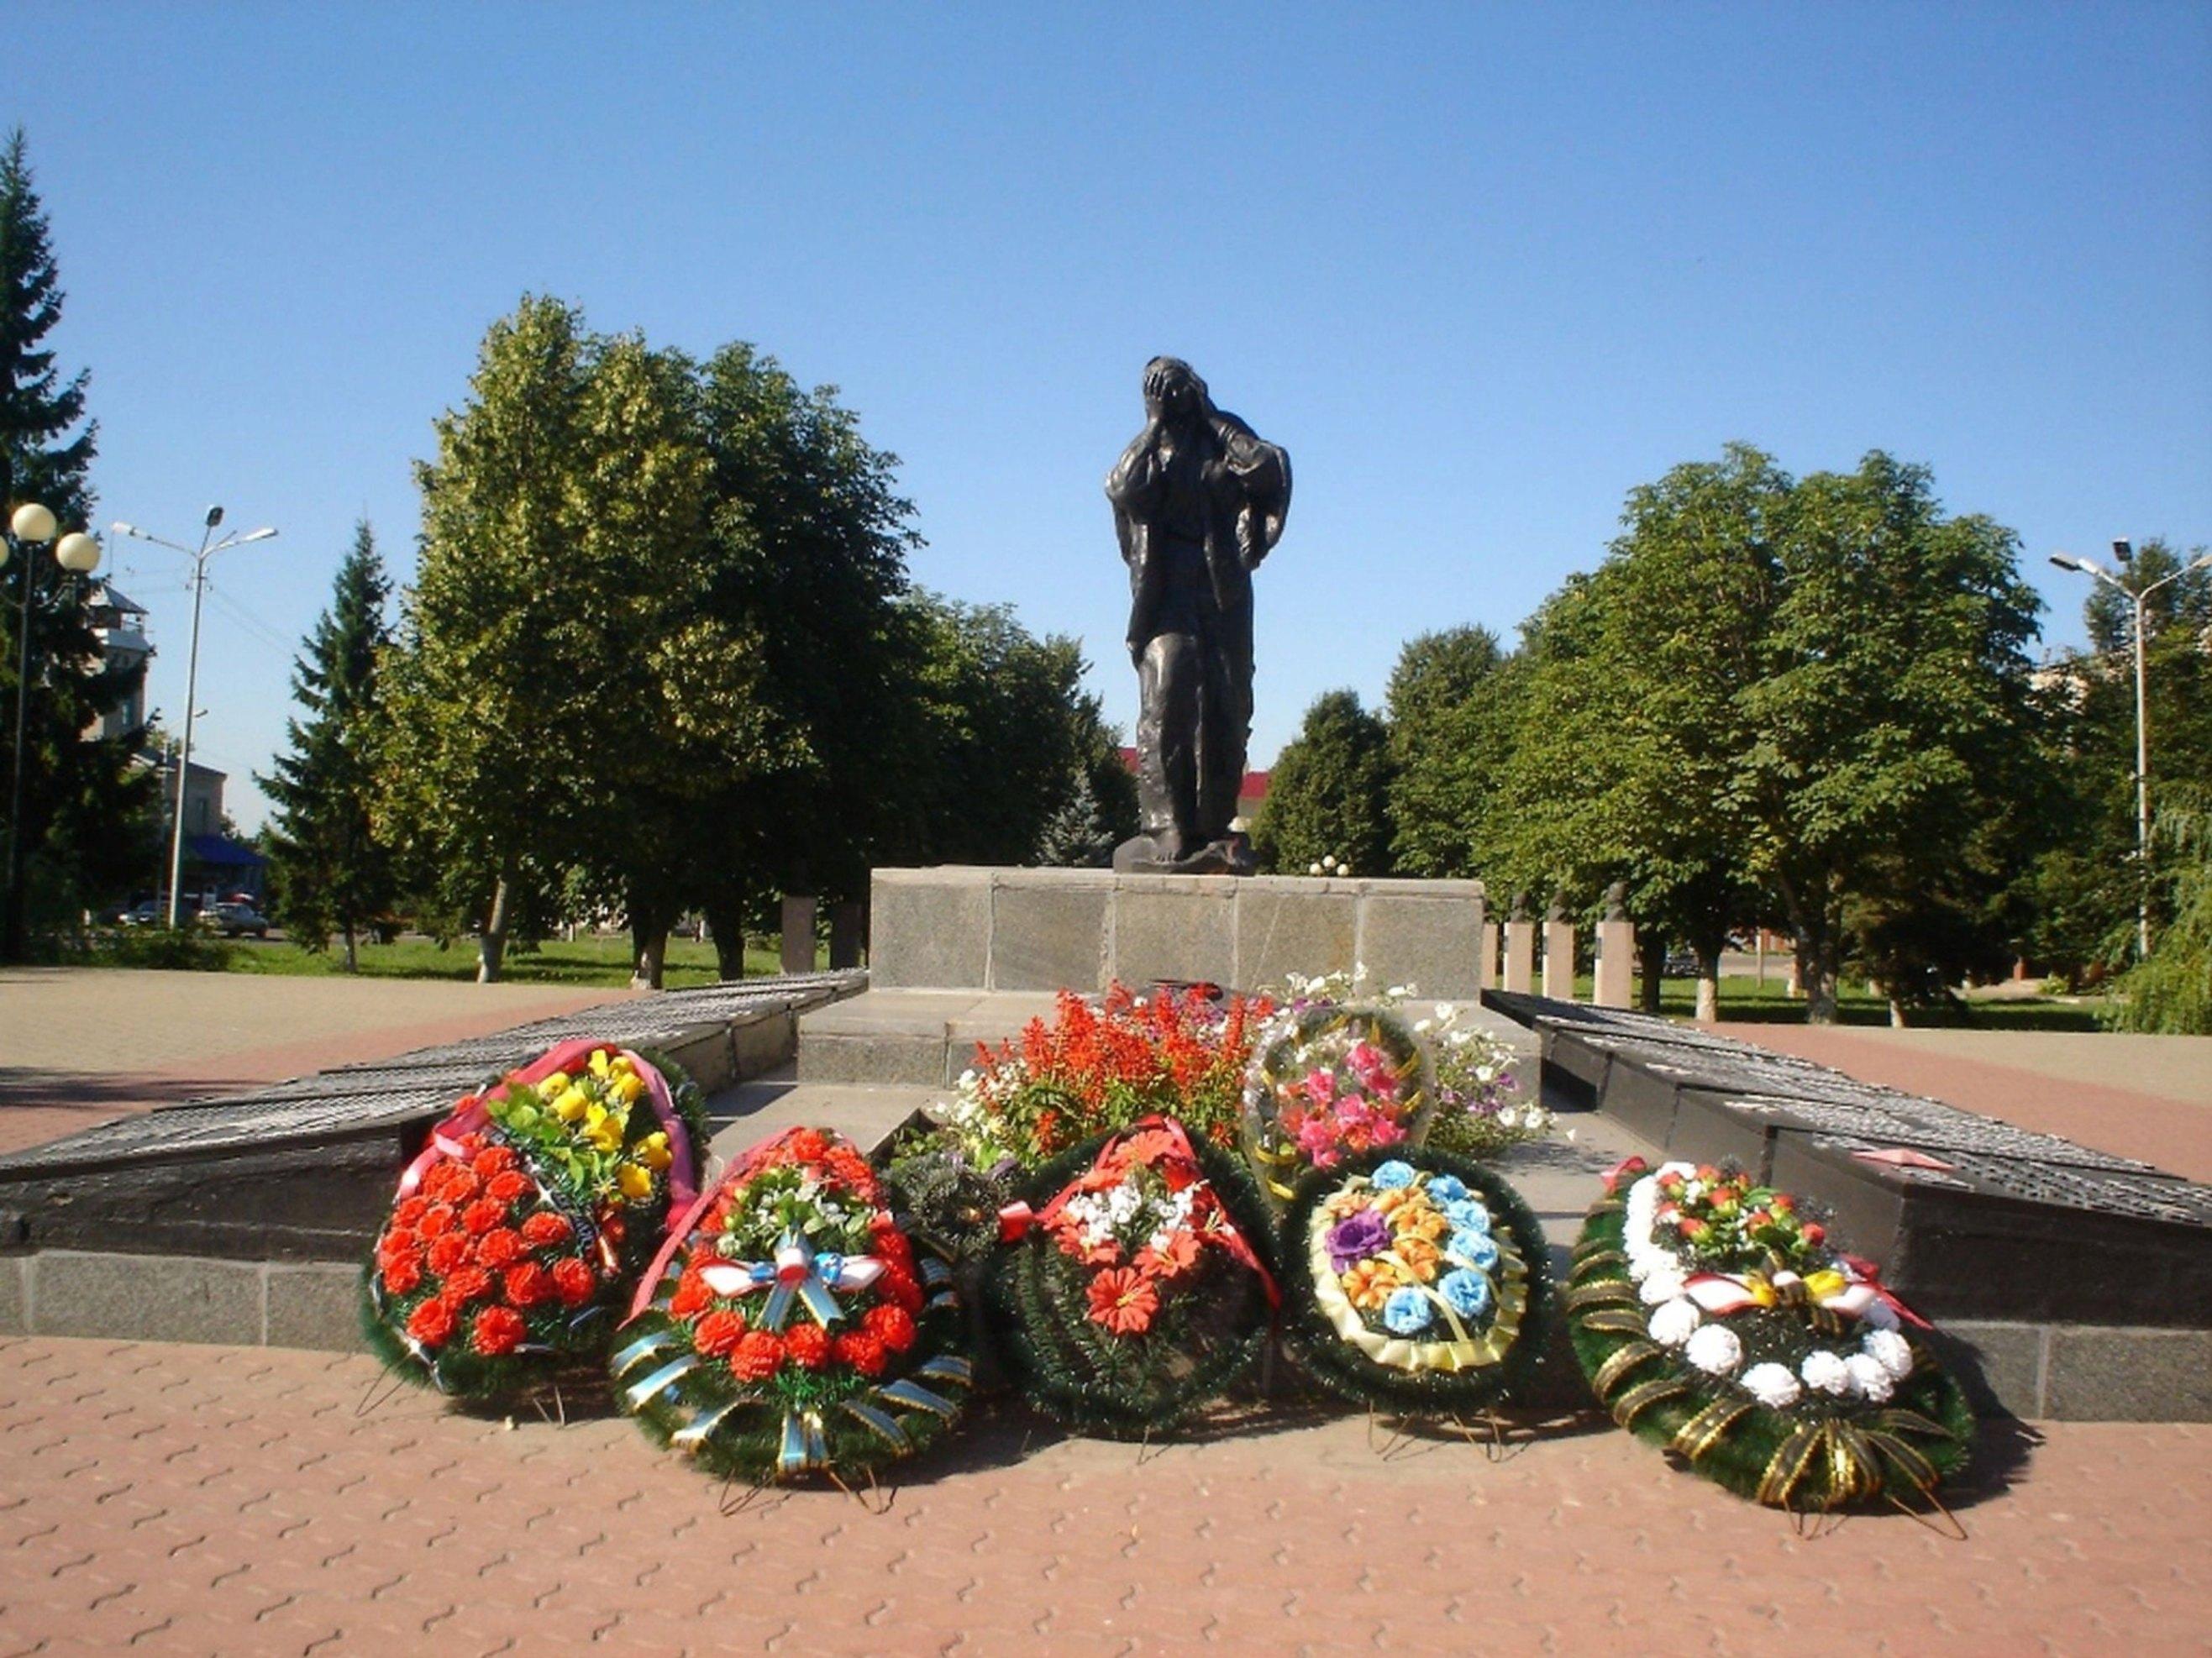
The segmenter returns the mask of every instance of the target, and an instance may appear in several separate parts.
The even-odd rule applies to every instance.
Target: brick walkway
[[[1980,1476],[1959,1497],[1968,1541],[1947,1541],[1903,1515],[1856,1518],[1820,1538],[1667,1467],[1658,1454],[1592,1420],[1551,1425],[1496,1462],[1467,1444],[1413,1442],[1378,1456],[1358,1419],[1272,1419],[1236,1436],[1153,1450],[1066,1439],[990,1414],[913,1474],[879,1515],[834,1491],[804,1491],[725,1515],[721,1491],[617,1420],[503,1424],[462,1416],[411,1390],[357,1412],[378,1372],[361,1357],[35,1339],[0,1346],[0,1653],[1184,1653],[1194,1650],[1835,1654],[2202,1653],[2212,1623],[2212,1430],[2118,1424],[1993,1429]]]
[[[0,969],[0,1153],[34,1145],[136,1111],[474,1037],[627,997],[633,992],[605,988],[567,991],[537,986],[83,969]]]
[[[2212,1038],[2087,1033],[1955,1031],[1725,1023],[1714,1028],[1730,1036],[1827,1065],[1861,1079],[1923,1095],[2118,1155],[2136,1157],[2198,1181],[2212,1181]]]

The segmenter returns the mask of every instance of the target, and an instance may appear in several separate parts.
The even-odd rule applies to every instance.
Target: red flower
[[[590,1300],[599,1289],[598,1278],[590,1265],[579,1258],[570,1257],[556,1262],[552,1269],[553,1282],[565,1306],[573,1309]]]
[[[878,1278],[875,1287],[878,1293],[909,1314],[919,1312],[923,1305],[923,1297],[918,1283],[909,1272],[896,1266],[887,1269]]]
[[[427,1257],[428,1266],[442,1278],[467,1262],[471,1247],[462,1234],[448,1232],[433,1241],[428,1248]]]
[[[531,1215],[522,1224],[521,1235],[526,1242],[533,1246],[543,1247],[563,1243],[572,1236],[572,1227],[564,1217],[553,1210],[542,1210]]]
[[[473,1326],[474,1345],[479,1352],[487,1356],[499,1356],[514,1351],[528,1333],[526,1323],[520,1314],[510,1307],[495,1306],[478,1313]]]
[[[409,1255],[394,1259],[385,1264],[381,1280],[386,1291],[396,1296],[404,1296],[420,1286],[423,1279],[422,1264],[418,1257]]]
[[[484,1149],[488,1143],[481,1133],[471,1132],[464,1136],[459,1143],[464,1156],[471,1157]]]
[[[518,1161],[515,1152],[510,1148],[502,1145],[488,1147],[471,1158],[471,1166],[477,1175],[488,1181],[506,1172],[514,1169]]]
[[[430,1199],[419,1193],[405,1199],[398,1206],[394,1213],[394,1221],[398,1225],[412,1229],[416,1226],[430,1206]]]
[[[395,1226],[383,1236],[377,1247],[377,1254],[380,1264],[386,1264],[392,1260],[415,1254],[419,1247],[417,1238],[406,1230]]]
[[[1178,1231],[1170,1236],[1160,1249],[1147,1248],[1139,1252],[1135,1260],[1136,1267],[1162,1278],[1172,1278],[1189,1270],[1197,1261],[1200,1248],[1198,1239],[1190,1231]]]
[[[827,1333],[817,1324],[802,1323],[786,1333],[784,1343],[787,1357],[793,1362],[809,1370],[818,1369],[827,1362],[830,1353],[830,1342]]]
[[[428,1346],[441,1345],[451,1339],[458,1322],[459,1309],[453,1303],[439,1296],[428,1298],[417,1306],[408,1322],[407,1333],[417,1342]]]
[[[872,1377],[881,1374],[888,1363],[889,1354],[884,1344],[877,1338],[863,1330],[841,1334],[832,1343],[833,1356],[838,1362],[848,1365],[863,1376]]]
[[[1115,1334],[1141,1334],[1147,1329],[1158,1307],[1158,1297],[1151,1281],[1133,1267],[1103,1271],[1092,1278],[1088,1289],[1089,1316]]]
[[[485,1187],[486,1195],[502,1203],[511,1203],[532,1189],[533,1183],[527,1175],[516,1169],[507,1169],[493,1175]]]
[[[531,1260],[512,1267],[505,1274],[503,1287],[507,1301],[516,1308],[526,1309],[552,1298],[556,1292],[556,1285],[551,1273],[539,1263]]]
[[[489,1198],[482,1198],[467,1205],[461,1213],[462,1224],[470,1233],[483,1235],[499,1224],[507,1218],[507,1205]]]
[[[707,1309],[715,1297],[697,1272],[687,1272],[683,1276],[669,1305],[670,1316],[680,1319],[691,1317]]]
[[[907,1239],[888,1218],[879,1218],[873,1224],[872,1231],[872,1252],[889,1266],[910,1274],[912,1264],[911,1248]]]
[[[474,1174],[465,1165],[449,1162],[441,1164],[425,1184],[426,1190],[432,1190],[432,1195],[441,1200],[458,1206],[466,1203],[477,1194],[480,1184]]]
[[[802,1128],[794,1133],[787,1146],[791,1157],[800,1163],[820,1163],[827,1157],[830,1146],[827,1138],[818,1131],[810,1128]]]
[[[919,1333],[914,1320],[906,1309],[895,1305],[878,1305],[869,1309],[863,1319],[863,1327],[867,1333],[881,1342],[891,1352],[904,1352],[915,1344]]]
[[[740,1380],[758,1381],[773,1375],[780,1368],[784,1356],[783,1343],[775,1334],[763,1331],[750,1331],[742,1337],[726,1361],[733,1375]]]
[[[426,1239],[434,1238],[452,1230],[456,1221],[456,1211],[450,1206],[439,1202],[428,1209],[416,1224],[417,1236]]]
[[[715,1311],[700,1320],[693,1332],[693,1345],[699,1352],[710,1357],[726,1357],[736,1348],[747,1332],[744,1316],[732,1311]]]
[[[521,1259],[527,1250],[522,1236],[512,1229],[501,1226],[485,1233],[475,1246],[475,1258],[479,1264],[495,1270],[505,1269]]]
[[[475,1265],[466,1265],[457,1270],[446,1279],[442,1294],[459,1303],[487,1298],[494,1288],[493,1276],[487,1269]]]

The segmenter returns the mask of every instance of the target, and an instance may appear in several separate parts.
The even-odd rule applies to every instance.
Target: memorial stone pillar
[[[833,969],[858,968],[861,964],[865,925],[865,906],[858,901],[844,901],[833,905],[830,916],[830,965]]]
[[[1635,929],[1625,909],[1626,884],[1616,883],[1606,892],[1606,912],[1597,928],[1597,954],[1593,999],[1597,1006],[1626,1009],[1632,1005],[1635,973]]]
[[[785,974],[805,974],[815,971],[815,926],[817,903],[814,896],[786,894],[781,900],[781,969]]]
[[[1535,925],[1528,914],[1526,894],[1515,894],[1504,930],[1504,987],[1508,993],[1528,994],[1534,989],[1534,963]]]
[[[1548,998],[1572,1001],[1575,985],[1575,929],[1572,921],[1566,917],[1562,902],[1555,900],[1548,911],[1543,928],[1542,993]]]

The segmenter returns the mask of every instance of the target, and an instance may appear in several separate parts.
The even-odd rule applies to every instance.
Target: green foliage
[[[1363,709],[1354,691],[1326,692],[1308,709],[1297,737],[1282,750],[1271,772],[1268,794],[1252,833],[1264,867],[1278,872],[1301,872],[1325,857],[1335,856],[1359,876],[1384,876],[1392,871],[1392,836],[1389,809],[1392,767],[1389,735],[1382,720]]]
[[[1741,445],[1632,492],[1611,560],[1556,593],[1529,628],[1528,683],[1484,838],[1493,887],[1553,891],[1586,907],[1614,879],[1628,882],[1628,910],[1643,924],[1692,944],[1711,971],[1729,929],[1778,913],[1796,934],[1815,1019],[1832,1017],[1838,978],[1848,953],[1905,1003],[1999,960],[2024,924],[2014,906],[2015,884],[2052,831],[2037,805],[2049,782],[2026,654],[2039,602],[2018,574],[2016,538],[1986,518],[1944,516],[1926,470],[1870,452],[1855,472],[1789,479],[1765,454]]]
[[[2154,932],[2151,955],[2124,976],[2118,987],[2125,999],[2112,1021],[2119,1029],[2172,1034],[2212,1035],[2212,802],[2200,788],[2182,805],[2169,805],[2157,829],[2167,854],[2166,921]]]
[[[134,760],[143,733],[133,730],[110,740],[85,735],[106,714],[125,705],[143,682],[143,663],[125,669],[106,665],[88,613],[90,583],[62,572],[43,544],[8,558],[0,573],[0,813],[9,809],[5,780],[13,779],[24,588],[28,582],[32,675],[23,753],[22,823],[10,826],[19,846],[17,888],[0,896],[7,925],[0,959],[19,958],[31,932],[68,930],[79,909],[121,888],[150,864],[147,834],[156,786],[153,774]],[[38,501],[53,511],[62,534],[85,526],[94,503],[88,473],[95,453],[96,426],[86,418],[87,373],[64,378],[46,339],[60,320],[64,302],[44,209],[33,184],[20,126],[0,149],[0,520],[25,501]]]
[[[1083,660],[1076,641],[1056,635],[1039,640],[1023,629],[1006,606],[973,606],[917,590],[902,604],[908,665],[915,700],[915,739],[890,774],[898,799],[908,803],[903,824],[885,826],[878,847],[880,862],[1022,865],[1035,860],[1047,828],[1066,800],[1069,777],[1080,768],[1098,786],[1101,750],[1109,741],[1096,699],[1080,690]]]
[[[356,938],[373,917],[389,909],[397,894],[392,857],[372,828],[380,657],[390,642],[385,610],[391,586],[368,522],[362,521],[335,580],[332,604],[318,621],[293,669],[293,695],[308,718],[288,722],[289,752],[276,757],[273,774],[256,778],[275,806],[268,841],[276,896],[272,914],[290,937],[310,950],[322,950],[333,931],[343,934],[348,971],[356,964]]]
[[[2060,659],[2045,673],[2052,789],[2045,808],[2057,826],[2026,896],[2033,917],[2029,953],[2052,973],[2075,981],[2092,980],[2133,959],[2138,888],[2133,603],[2126,595],[2100,581],[2091,586],[2083,610],[2091,649]],[[2128,590],[2147,593],[2145,687],[2150,751],[2150,796],[2154,825],[2172,805],[2186,806],[2192,786],[2212,771],[2212,568],[2185,570],[2205,549],[2179,552],[2162,538],[2151,537],[2117,574]],[[2175,880],[2188,862],[2187,841],[2154,834],[2148,880],[2156,892]]]
[[[1505,722],[1512,679],[1495,635],[1482,627],[1462,627],[1412,638],[1402,649],[1386,691],[1392,778],[1389,797],[1395,865],[1406,874],[1437,878],[1479,876],[1475,838],[1506,749]]]

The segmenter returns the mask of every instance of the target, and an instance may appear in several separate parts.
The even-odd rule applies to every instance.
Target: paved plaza
[[[1393,1441],[1363,1419],[1277,1401],[1200,1438],[1146,1448],[1072,1438],[995,1402],[869,1504],[830,1489],[736,1500],[621,1421],[580,1402],[567,1423],[476,1418],[385,1382],[366,1356],[34,1338],[0,1341],[0,1658],[30,1653],[1182,1653],[1197,1650],[1841,1654],[2191,1653],[2212,1647],[2212,1429],[2184,1424],[1990,1423],[1954,1505],[1963,1541],[1902,1514],[1863,1515],[1814,1534],[1680,1472],[1596,1415],[1507,1418],[1504,1448],[1447,1438]],[[9,1065],[0,1123],[70,1127],[131,1103],[112,1097],[44,1106],[41,1090],[108,1060],[137,1078],[264,1079],[478,1033],[608,999],[609,992],[139,975],[10,975],[0,987],[0,1035]],[[1960,1044],[1765,1027],[1740,1033],[1882,1080],[2128,1151],[2148,1108],[2174,1112],[2148,1157],[2203,1175],[2212,1111],[2195,1071],[2106,1037]],[[136,1021],[99,1046],[108,1020]]]

